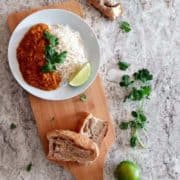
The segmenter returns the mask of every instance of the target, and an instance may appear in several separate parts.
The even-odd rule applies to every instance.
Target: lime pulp
[[[82,68],[77,72],[75,74],[69,81],[69,85],[76,87],[83,85],[89,78],[89,77],[91,73],[91,67],[90,63],[85,63],[87,64],[84,64]]]

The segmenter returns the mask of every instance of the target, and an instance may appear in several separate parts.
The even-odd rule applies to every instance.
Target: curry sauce
[[[22,74],[25,81],[32,86],[44,90],[52,90],[56,89],[59,85],[61,80],[60,75],[58,72],[53,72],[43,73],[41,69],[46,62],[45,55],[45,48],[48,43],[44,37],[44,32],[48,30],[48,25],[44,24],[38,24],[34,26],[25,34],[17,49],[17,57],[19,64],[20,70]]]

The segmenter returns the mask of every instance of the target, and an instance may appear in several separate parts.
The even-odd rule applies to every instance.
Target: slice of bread
[[[87,114],[86,118],[82,120],[79,123],[79,127],[81,127],[77,129],[79,129],[79,133],[87,137],[92,140],[98,144],[98,146],[100,146],[103,140],[107,133],[108,129],[108,122],[95,117],[90,113],[87,113]]]
[[[68,130],[56,130],[52,131],[47,134],[47,138],[49,141],[49,150],[48,159],[56,162],[60,161],[64,161],[69,162],[67,161],[82,163],[88,163],[93,161],[98,157],[99,153],[99,149],[96,143],[93,142],[93,141],[86,137],[78,133]]]

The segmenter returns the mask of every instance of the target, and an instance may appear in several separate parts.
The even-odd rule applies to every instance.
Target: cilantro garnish
[[[119,124],[120,129],[125,130],[129,128],[131,129],[131,134],[132,134],[130,139],[130,143],[131,147],[134,147],[139,143],[143,148],[144,146],[141,142],[137,132],[138,129],[143,129],[145,127],[147,120],[146,122],[146,117],[143,111],[141,110],[137,110],[139,111],[132,111],[132,115],[133,119],[128,122],[121,122],[120,126]]]
[[[32,168],[32,163],[29,163],[26,167],[26,171],[30,172]]]
[[[52,63],[48,62],[42,67],[42,72],[46,73],[55,71],[56,69],[56,68],[55,64],[50,64]]]
[[[149,70],[145,69],[140,69],[140,70],[134,73],[133,76],[126,75],[122,76],[120,84],[120,86],[125,87],[129,94],[125,97],[125,102],[127,98],[128,99],[132,101],[138,101],[140,104],[140,106],[137,111],[131,111],[132,119],[127,122],[121,122],[121,124],[119,126],[120,129],[124,130],[129,129],[131,130],[131,134],[130,143],[131,147],[134,147],[138,145],[138,144],[144,147],[143,143],[142,143],[138,134],[138,131],[145,128],[147,121],[146,115],[145,114],[143,110],[143,103],[145,99],[149,98],[149,97],[151,93],[152,89],[149,82],[153,79],[153,77]],[[138,83],[134,83],[137,81],[138,81]]]
[[[128,87],[129,85],[133,83],[133,81],[131,79],[129,75],[124,75],[123,74],[122,79],[120,83],[119,82],[120,86],[124,87]]]
[[[57,46],[59,43],[58,38],[52,34],[48,31],[45,31],[44,34],[45,39],[49,41],[49,44],[52,44],[50,45],[54,47]]]
[[[138,140],[137,136],[133,135],[130,139],[130,143],[131,147],[135,147],[137,145],[138,141]]]
[[[150,73],[148,69],[142,69],[137,72],[133,74],[133,75],[135,79],[135,80],[139,80],[143,82],[144,83],[153,79],[153,75],[151,74]]]
[[[129,95],[128,94],[128,98],[134,101],[138,101],[143,99],[144,98],[148,98],[151,92],[151,87],[149,86],[143,86],[139,89],[138,89],[134,87],[133,88]]]
[[[118,64],[120,70],[125,70],[131,65],[127,63],[122,61],[119,61]]]
[[[48,40],[49,44],[45,47],[45,53],[46,63],[42,68],[42,72],[46,73],[48,72],[52,72],[56,70],[56,64],[59,64],[64,62],[67,56],[67,51],[63,51],[60,53],[56,51],[56,47],[59,43],[58,40],[59,39],[50,33],[51,32],[45,31],[44,34],[45,39]]]
[[[129,122],[121,122],[120,126],[119,124],[120,129],[126,130],[127,128],[128,130]]]
[[[80,96],[80,100],[83,102],[87,101],[87,97],[86,94],[81,94]]]
[[[120,22],[120,27],[124,33],[125,31],[126,33],[131,31],[131,28],[129,23],[125,21],[121,21],[123,22]]]
[[[16,124],[12,123],[11,122],[10,129],[15,129],[17,127]]]

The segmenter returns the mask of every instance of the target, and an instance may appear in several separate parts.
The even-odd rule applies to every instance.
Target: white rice
[[[59,45],[57,46],[57,50],[58,52],[67,51],[67,57],[64,62],[64,63],[56,65],[57,70],[60,72],[61,76],[63,82],[66,82],[71,76],[74,73],[80,68],[82,67],[82,65],[88,61],[87,58],[84,47],[83,42],[79,33],[79,32],[72,30],[69,26],[57,25],[51,25],[50,27],[49,25],[50,32],[57,37],[59,41]]]

